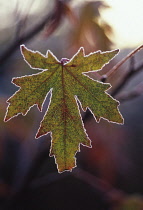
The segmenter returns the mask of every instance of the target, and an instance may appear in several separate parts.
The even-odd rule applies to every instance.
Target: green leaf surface
[[[90,147],[91,143],[84,128],[77,101],[79,101],[84,111],[89,108],[98,122],[101,117],[113,122],[119,123],[123,124],[123,119],[118,109],[119,102],[114,99],[105,91],[110,88],[110,84],[105,84],[95,81],[84,74],[84,72],[95,71],[100,69],[114,57],[118,52],[118,50],[106,52],[103,53],[99,51],[90,54],[86,56],[84,54],[84,49],[81,47],[71,60],[62,59],[60,62],[49,50],[45,56],[40,53],[29,50],[22,44],[21,49],[22,55],[31,68],[39,69],[39,73],[28,76],[13,78],[12,83],[21,88],[11,97],[7,101],[9,104],[5,118],[5,122],[21,113],[22,115],[26,115],[30,108],[36,104],[40,111],[42,111],[42,107],[48,93],[51,93],[51,97],[49,105],[44,117],[40,124],[40,127],[36,135],[37,138],[51,132],[52,141],[50,155],[55,157],[59,173],[65,170],[72,170],[72,168],[76,166],[75,157],[76,152],[80,150],[79,146],[82,144]]]

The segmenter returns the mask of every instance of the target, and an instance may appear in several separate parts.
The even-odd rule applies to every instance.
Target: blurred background
[[[115,65],[124,58],[133,50],[143,43],[143,15],[142,11],[143,5],[143,0],[136,1],[132,0],[121,1],[115,0],[98,1],[82,0],[43,0],[42,2],[39,0],[12,0],[8,1],[0,0],[0,209],[17,209],[62,210],[67,209],[110,210],[143,210],[143,113],[142,109],[143,105],[143,51],[138,52],[112,73],[108,74]],[[54,158],[49,156],[50,140],[50,134],[35,140],[35,134],[48,106],[49,96],[46,100],[41,114],[35,105],[24,117],[20,115],[4,124],[3,120],[5,115],[7,105],[6,100],[19,89],[11,83],[12,78],[37,73],[39,71],[31,69],[24,61],[20,52],[20,44],[25,44],[27,48],[39,51],[45,55],[48,48],[56,55],[59,60],[64,57],[70,59],[82,45],[85,49],[85,54],[98,50],[105,51],[120,48],[120,53],[107,65],[99,73],[90,73],[91,77],[99,81],[110,82],[113,87],[108,91],[112,96],[120,101],[119,109],[124,117],[125,122],[123,126],[110,123],[102,119],[100,123],[96,123],[90,112],[82,113],[84,124],[88,134],[92,142],[92,149],[87,148],[82,145],[80,146],[81,152],[76,154],[77,162],[77,167],[71,172],[66,172],[58,174]]]

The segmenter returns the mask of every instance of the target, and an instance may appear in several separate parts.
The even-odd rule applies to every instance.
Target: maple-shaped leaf
[[[101,117],[117,123],[123,123],[123,119],[118,109],[119,102],[114,99],[108,94],[105,91],[111,87],[110,84],[105,84],[95,81],[83,73],[86,72],[93,71],[101,69],[104,64],[109,62],[118,52],[118,50],[101,53],[100,51],[92,53],[85,57],[83,48],[80,48],[78,52],[73,56],[72,60],[62,59],[60,62],[49,50],[45,56],[40,53],[29,50],[23,45],[21,47],[21,51],[25,60],[30,66],[32,68],[39,69],[39,73],[28,76],[13,78],[12,83],[21,88],[11,97],[7,101],[9,104],[5,118],[6,121],[19,114],[26,115],[32,106],[36,104],[40,111],[42,111],[43,104],[48,93],[51,93],[51,97],[49,105],[36,136],[36,138],[51,132],[52,141],[51,145],[50,156],[55,156],[59,173],[65,170],[70,170],[76,166],[75,157],[76,152],[80,150],[79,145],[82,144],[90,147],[91,143],[84,128],[79,109],[78,101],[80,102],[84,111],[89,108],[98,122]]]

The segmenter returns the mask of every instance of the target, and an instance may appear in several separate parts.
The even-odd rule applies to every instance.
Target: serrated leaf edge
[[[105,83],[110,85],[105,92],[104,90],[104,92],[111,97],[114,101],[118,102],[117,109],[123,121],[122,123],[111,121],[103,117],[101,117],[98,119],[97,119],[92,111],[89,107],[86,107],[84,110],[80,101],[76,95],[74,96],[75,98],[79,113],[81,120],[83,129],[87,138],[88,138],[90,142],[90,146],[84,145],[83,143],[79,143],[78,149],[75,155],[76,157],[77,152],[80,152],[80,145],[82,145],[92,149],[91,140],[88,135],[84,126],[84,124],[81,115],[78,103],[77,102],[78,101],[83,111],[86,112],[87,109],[89,109],[93,116],[95,120],[95,121],[99,123],[101,118],[111,123],[122,124],[124,124],[124,119],[121,114],[118,107],[119,107],[120,103],[119,101],[115,99],[109,94],[106,91],[112,87],[111,84],[107,83]],[[16,115],[15,115],[7,120],[6,121],[6,116],[8,112],[8,109],[10,105],[10,102],[8,102],[19,90],[20,92],[21,87],[17,85],[12,81],[15,79],[20,78],[22,77],[14,77],[11,82],[13,84],[18,87],[20,87],[7,101],[8,105],[4,119],[5,122],[8,121],[13,118],[16,117],[21,114],[24,116],[25,116],[32,107],[36,105],[40,112],[42,112],[43,108],[43,106],[48,95],[51,93],[47,110],[46,111],[43,118],[40,123],[40,125],[36,134],[35,137],[37,139],[41,137],[50,133],[51,139],[51,144],[53,140],[52,135],[52,131],[51,131],[39,136],[38,138],[36,137],[40,129],[41,124],[43,120],[49,109],[50,103],[51,105],[52,95],[52,87],[46,95],[41,107],[41,110],[38,106],[38,104],[35,104],[29,107],[29,108],[25,114],[21,113],[19,113]],[[23,57],[25,62],[33,69],[38,69],[43,71],[47,71],[47,69],[37,68],[32,67],[26,60],[24,56],[22,51],[22,47],[26,48],[27,50],[32,52],[33,53],[38,53],[45,58],[48,58],[48,53],[51,53],[55,60],[60,63],[60,62],[54,54],[49,50],[47,51],[46,55],[44,55],[38,51],[29,50],[29,49],[24,46],[26,45],[21,45],[20,47],[21,53]],[[65,65],[71,62],[79,53],[82,49],[83,55],[83,57],[87,57],[93,54],[99,53],[102,54],[114,51],[116,50],[109,51],[103,52],[99,51],[101,50],[94,52],[89,53],[91,54],[85,55],[84,47],[80,47],[79,49],[69,61],[64,64]],[[54,156],[57,167],[59,173],[62,173],[66,171],[71,171],[75,168],[77,167],[76,162],[75,160],[75,166],[70,170],[59,171],[58,166],[55,155],[50,156],[50,157]],[[95,70],[96,72],[100,70],[112,60],[118,53],[109,60],[109,61],[104,64],[103,65],[101,69],[97,70]],[[92,78],[85,74],[84,73],[90,72],[94,72],[94,70],[90,71],[84,72],[81,73],[93,80],[98,82],[100,82]],[[27,75],[23,76],[23,77],[36,75],[34,73],[30,75]],[[42,72],[40,72],[36,74],[40,74]],[[50,148],[50,152],[51,154],[51,149],[53,148]],[[99,83],[106,84],[102,82],[101,82]],[[120,51],[118,50],[117,50],[118,52]]]

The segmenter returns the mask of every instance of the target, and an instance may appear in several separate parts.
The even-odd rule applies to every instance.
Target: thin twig
[[[106,76],[108,77],[112,75],[111,74],[113,75],[114,72],[123,64],[130,58],[133,56],[139,51],[143,48],[143,45],[140,46],[131,52],[124,58],[119,62],[108,72],[107,72]]]
[[[140,46],[134,50],[130,53],[124,58],[119,62],[116,64],[118,65],[116,65],[107,73],[107,77],[108,77],[112,74],[123,64],[130,58],[133,56],[139,51],[143,48],[143,45]]]

